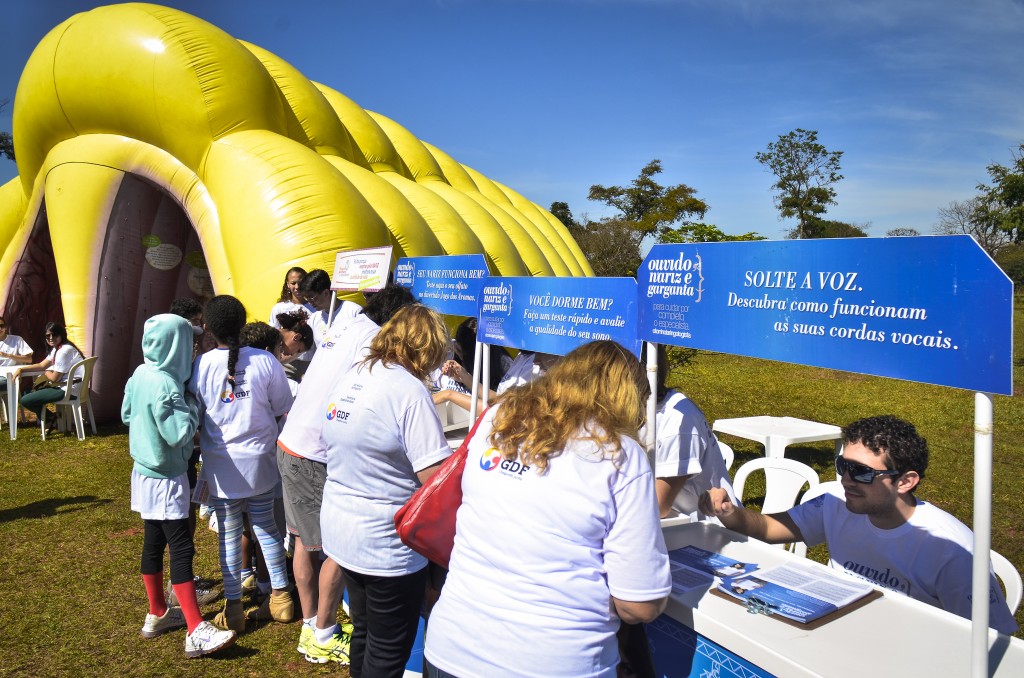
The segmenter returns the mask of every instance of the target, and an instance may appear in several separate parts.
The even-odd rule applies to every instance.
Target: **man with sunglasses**
[[[716,516],[731,530],[771,543],[805,542],[809,547],[825,542],[830,552],[830,565],[884,588],[904,594],[969,619],[971,614],[973,534],[970,529],[950,514],[913,495],[928,466],[928,446],[913,425],[890,415],[860,419],[844,428],[844,450],[834,463],[841,478],[843,494],[825,494],[782,513],[765,515],[733,505],[725,491],[715,487],[701,496],[701,511]],[[993,574],[990,584],[990,627],[1010,635],[1018,629]]]

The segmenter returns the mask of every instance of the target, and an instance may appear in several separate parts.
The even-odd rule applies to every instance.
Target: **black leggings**
[[[144,520],[144,540],[141,561],[141,575],[155,574],[163,570],[163,554],[165,547],[169,547],[170,559],[170,573],[172,585],[193,581],[193,569],[194,545],[187,519],[161,521],[155,520]]]

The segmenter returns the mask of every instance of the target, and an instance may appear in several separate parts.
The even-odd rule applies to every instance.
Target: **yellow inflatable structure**
[[[280,293],[285,272],[292,266],[332,270],[336,252],[391,244],[400,256],[483,253],[494,275],[593,275],[582,253],[562,224],[547,211],[420,140],[393,120],[365,110],[339,92],[309,80],[281,58],[186,13],[156,5],[135,3],[102,7],[75,15],[53,29],[38,45],[26,65],[15,96],[13,130],[19,177],[0,188],[0,270],[6,272],[0,294],[5,319],[38,350],[42,348],[42,325],[48,320],[64,320],[73,341],[87,354],[100,355],[92,386],[105,413],[116,412],[123,384],[141,358],[139,346],[144,319],[166,310],[173,298],[228,293],[240,297],[254,319],[263,319]]]

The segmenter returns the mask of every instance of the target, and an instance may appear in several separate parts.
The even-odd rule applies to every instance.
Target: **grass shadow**
[[[65,514],[82,510],[95,506],[112,503],[112,499],[101,499],[93,495],[81,495],[83,496],[53,498],[35,501],[18,507],[0,510],[0,524],[16,520],[28,518],[42,518],[51,517],[59,513]],[[71,507],[66,510],[59,510],[64,507]]]

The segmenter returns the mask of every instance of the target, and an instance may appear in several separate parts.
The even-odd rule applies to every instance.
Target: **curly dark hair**
[[[307,322],[309,315],[304,309],[298,309],[287,313],[277,314],[276,319],[281,329],[292,331],[298,333],[307,350],[313,347],[315,342],[314,334],[312,329]]]
[[[204,319],[207,327],[217,340],[228,347],[228,379],[233,385],[240,343],[240,332],[246,322],[246,310],[238,299],[230,295],[218,295],[211,299],[204,308]]]
[[[849,443],[860,443],[875,453],[882,456],[887,468],[897,470],[902,474],[908,471],[915,471],[923,481],[928,464],[928,450],[926,440],[918,434],[913,425],[892,415],[881,415],[855,421],[843,428],[844,442]]]
[[[417,302],[416,298],[409,289],[390,282],[383,289],[367,297],[367,302],[361,313],[378,325],[383,326],[400,308]]]
[[[202,315],[203,307],[196,299],[187,297],[183,297],[173,300],[170,306],[169,313],[177,315],[190,321],[193,317]]]
[[[239,336],[240,345],[260,349],[273,353],[281,339],[279,331],[265,322],[259,321],[248,323],[241,329]]]

